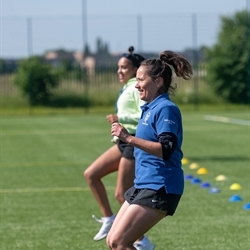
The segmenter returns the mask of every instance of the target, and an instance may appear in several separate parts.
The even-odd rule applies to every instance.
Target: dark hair
[[[181,55],[171,51],[162,51],[164,52],[160,53],[159,59],[154,59],[144,60],[141,64],[141,66],[146,66],[146,71],[149,76],[154,80],[155,80],[159,77],[163,78],[163,86],[161,90],[160,88],[160,93],[165,93],[170,91],[168,90],[174,91],[175,87],[171,86],[172,80],[172,74],[175,73],[177,77],[182,77],[183,79],[188,80],[192,77],[193,72],[192,67],[188,60]],[[172,72],[172,67],[173,69],[174,72]]]
[[[134,47],[132,46],[131,45],[128,49],[128,52],[130,53],[125,53],[121,56],[126,58],[128,59],[132,62],[133,66],[139,68],[139,66],[142,64],[140,63],[146,59],[142,56],[138,54],[134,54],[133,51],[134,51]]]

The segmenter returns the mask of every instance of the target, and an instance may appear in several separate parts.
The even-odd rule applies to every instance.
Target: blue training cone
[[[196,178],[192,179],[192,181],[193,184],[197,184],[201,183],[201,180],[199,178]]]
[[[193,176],[189,174],[188,173],[185,177],[186,180],[190,180],[193,179]]]
[[[219,193],[220,191],[221,190],[215,187],[211,187],[213,188],[210,188],[209,193],[212,194]]]
[[[211,183],[205,182],[201,184],[200,187],[203,188],[208,188],[212,185],[209,184]]]
[[[245,210],[250,210],[250,203],[248,203],[244,205],[243,208]]]
[[[237,202],[242,201],[242,198],[238,195],[234,195],[230,197],[229,200],[231,202]]]

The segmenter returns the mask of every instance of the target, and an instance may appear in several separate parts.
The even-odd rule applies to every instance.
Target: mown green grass
[[[96,243],[92,239],[100,225],[91,218],[92,214],[100,215],[99,209],[82,176],[84,169],[100,154],[111,145],[110,127],[105,118],[105,113],[101,114],[82,111],[72,112],[48,112],[36,110],[33,115],[26,115],[22,113],[15,115],[2,115],[0,124],[1,128],[0,133],[0,213],[0,249],[9,250],[80,249],[107,249],[104,240]],[[204,119],[204,115],[222,116],[246,120],[250,120],[249,109],[232,108],[227,111],[226,107],[219,110],[214,108],[193,111],[192,107],[186,109],[181,107],[183,112],[184,138],[183,146],[184,156],[188,159],[188,163],[183,165],[185,175],[190,174],[220,189],[220,194],[210,194],[208,189],[203,188],[186,180],[184,194],[175,215],[165,219],[148,232],[148,236],[156,245],[158,250],[205,250],[248,250],[250,245],[250,212],[242,209],[243,205],[250,202],[250,127],[241,125],[208,121]],[[104,178],[114,212],[118,211],[119,207],[113,196],[116,179],[116,172]],[[208,170],[207,175],[198,175],[194,169],[190,169],[189,165],[194,162]],[[234,194],[240,195],[243,200],[235,203],[227,201]],[[239,183],[243,189],[233,191],[228,188],[234,183]],[[222,182],[215,181],[215,177],[222,174],[228,178]]]

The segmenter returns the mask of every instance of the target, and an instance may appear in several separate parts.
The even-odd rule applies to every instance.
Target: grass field
[[[0,145],[0,213],[0,250],[60,250],[69,249],[98,250],[107,249],[104,240],[96,243],[92,239],[100,225],[91,218],[92,213],[100,217],[100,212],[82,176],[84,169],[101,153],[111,145],[110,138],[110,128],[105,119],[105,115],[86,113],[69,115],[68,113],[59,115],[1,116]],[[210,194],[208,188],[201,188],[199,184],[194,184],[189,180],[185,180],[185,192],[175,215],[165,219],[148,232],[148,236],[156,245],[156,250],[250,250],[250,210],[244,210],[243,206],[250,202],[250,126],[231,123],[229,119],[227,122],[218,122],[205,119],[205,115],[225,117],[240,120],[250,120],[249,109],[229,111],[183,111],[184,136],[183,151],[188,162],[182,165],[186,175],[191,175],[220,189],[220,193]],[[115,173],[104,178],[112,206],[115,212],[120,209],[113,195],[116,177]],[[209,171],[204,175],[198,175],[195,169],[190,169],[190,164],[195,162]],[[229,202],[229,198],[237,194],[243,199],[239,202]],[[234,183],[238,183],[242,187],[239,191],[228,189]],[[224,181],[215,181],[217,175],[223,175],[228,178]]]

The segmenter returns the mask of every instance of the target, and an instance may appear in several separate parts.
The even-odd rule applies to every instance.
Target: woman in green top
[[[100,231],[95,235],[94,240],[97,241],[105,238],[107,235],[113,223],[115,216],[109,203],[105,187],[101,179],[105,176],[113,172],[118,171],[115,196],[121,206],[124,202],[124,192],[133,185],[135,166],[133,151],[135,151],[133,147],[116,138],[113,138],[114,145],[97,158],[84,172],[84,176],[100,208],[103,217],[99,219],[94,216],[92,217],[102,224]],[[133,53],[134,48],[131,46],[128,53],[123,54],[119,60],[117,73],[119,78],[120,83],[124,84],[116,104],[116,114],[110,114],[106,117],[109,123],[120,122],[128,130],[130,134],[135,134],[136,129],[141,113],[141,106],[145,103],[139,99],[138,91],[135,87],[136,83],[136,78],[135,78],[137,70],[144,59],[141,55]],[[145,236],[141,241],[136,242],[138,249],[145,249],[138,247],[150,244],[153,246]]]

